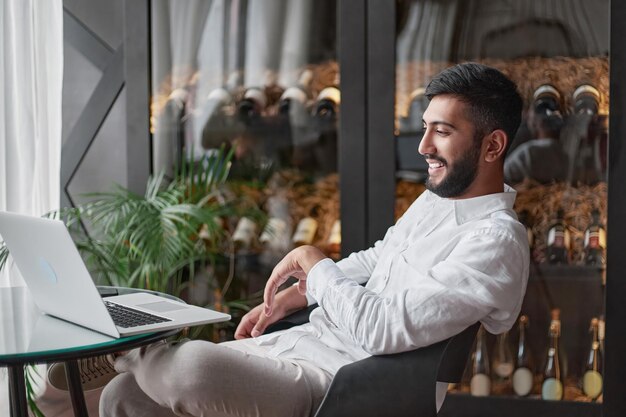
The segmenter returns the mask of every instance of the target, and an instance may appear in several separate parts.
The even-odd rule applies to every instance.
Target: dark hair
[[[425,95],[429,100],[438,95],[451,94],[469,105],[469,116],[475,123],[476,129],[475,136],[480,138],[496,129],[501,129],[507,134],[508,140],[506,151],[507,151],[521,122],[521,117],[523,102],[517,90],[516,84],[498,70],[484,65],[470,62],[456,65],[444,70],[434,77],[426,88]]]

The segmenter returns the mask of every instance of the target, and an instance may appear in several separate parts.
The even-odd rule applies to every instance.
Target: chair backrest
[[[454,337],[429,346],[411,351],[388,355],[373,356],[342,367],[335,376],[317,412],[314,417],[378,417],[382,416],[407,417],[435,417],[437,413],[436,406],[436,382],[460,382],[479,324],[476,323]]]
[[[454,383],[460,382],[474,341],[478,330],[480,326],[480,322],[475,324],[465,329],[464,331],[449,339],[441,360],[439,367],[437,380],[441,382]]]

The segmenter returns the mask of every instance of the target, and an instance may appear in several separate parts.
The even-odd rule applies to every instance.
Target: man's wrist
[[[313,246],[304,246],[302,248],[303,254],[299,261],[301,269],[308,275],[311,269],[319,262],[327,258],[320,250]]]
[[[307,291],[321,306],[323,295],[330,284],[330,283],[342,275],[342,272],[330,258],[324,258],[316,263],[309,272],[307,279]]]

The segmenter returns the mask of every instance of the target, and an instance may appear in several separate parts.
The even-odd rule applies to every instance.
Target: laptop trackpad
[[[161,313],[167,312],[174,311],[188,308],[182,304],[165,301],[159,302],[154,302],[142,304],[138,304],[137,307],[139,307],[156,312]]]

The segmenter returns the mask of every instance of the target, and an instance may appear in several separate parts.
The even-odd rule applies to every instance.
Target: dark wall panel
[[[113,49],[117,48],[123,42],[123,30],[124,0],[63,0],[64,8],[70,12],[95,34]]]

